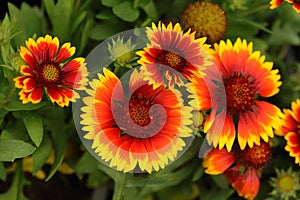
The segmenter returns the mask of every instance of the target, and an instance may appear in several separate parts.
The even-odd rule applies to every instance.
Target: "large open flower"
[[[203,70],[212,64],[211,59],[208,53],[209,49],[209,46],[205,44],[204,45],[206,38],[195,39],[195,32],[191,33],[190,30],[184,33],[183,32],[179,23],[178,23],[173,27],[172,22],[167,26],[160,22],[159,22],[157,27],[153,22],[152,28],[147,28],[147,36],[150,42],[144,49],[143,51],[138,51],[137,54],[142,57],[138,61],[142,66],[145,76],[144,80],[148,80],[156,88],[162,85],[166,85],[172,87],[176,84],[183,85],[183,77],[188,80],[195,76],[200,77],[204,75]]]
[[[184,102],[179,91],[167,89],[162,86],[155,88],[147,82],[143,80],[144,74],[136,69],[131,74],[128,82],[121,83],[115,74],[104,68],[104,75],[99,75],[99,79],[95,79],[90,83],[91,89],[86,90],[89,96],[82,98],[85,105],[82,109],[81,122],[83,126],[82,130],[87,132],[83,137],[88,140],[93,141],[91,147],[101,160],[108,164],[111,167],[115,167],[119,171],[127,172],[131,171],[138,172],[142,172],[146,171],[150,174],[153,170],[157,171],[165,166],[172,161],[184,150],[192,136],[192,129],[188,126],[193,125],[191,111],[193,110],[188,106],[184,106]]]
[[[298,13],[300,13],[300,2],[299,0],[271,0],[270,3],[271,7],[270,5],[270,9],[274,9],[281,5],[284,1],[288,2],[289,3],[293,4],[293,9]]]
[[[284,115],[282,124],[276,133],[279,135],[284,136],[284,137],[287,142],[287,146],[286,144],[285,150],[288,151],[290,156],[295,158],[295,163],[300,165],[300,99],[297,99],[296,102],[292,102],[292,110],[288,109],[284,109]]]
[[[242,150],[247,144],[251,147],[255,144],[259,145],[261,137],[264,141],[268,142],[269,137],[273,137],[273,128],[277,128],[280,121],[281,111],[276,106],[262,100],[261,97],[269,97],[274,95],[279,92],[279,87],[281,84],[278,70],[272,70],[272,62],[265,62],[265,57],[260,55],[260,51],[252,52],[252,43],[247,44],[246,40],[237,39],[233,46],[229,39],[227,42],[221,41],[219,45],[215,44],[214,60],[220,74],[222,75],[221,82],[217,76],[209,74],[205,77],[207,84],[215,85],[212,93],[204,85],[203,79],[196,79],[192,81],[194,92],[200,103],[200,107],[208,108],[211,106],[212,110],[205,124],[204,130],[207,134],[206,138],[211,145],[217,146],[221,149],[226,145],[228,151],[230,151],[237,135],[238,142]],[[212,99],[218,101],[213,105],[211,101]],[[224,127],[220,123],[224,120]]]
[[[70,43],[65,43],[59,50],[59,41],[57,37],[52,38],[51,36],[47,35],[44,37],[39,37],[36,42],[31,38],[26,41],[26,47],[21,46],[20,51],[20,55],[27,65],[22,65],[20,69],[22,76],[14,78],[15,86],[22,89],[19,93],[20,99],[24,104],[30,102],[35,103],[39,103],[42,99],[44,89],[52,102],[56,102],[60,107],[68,106],[70,101],[76,101],[74,100],[80,96],[72,89],[83,90],[88,81],[87,77],[88,73],[84,62],[84,58],[76,58],[68,62],[64,62],[75,53],[75,47],[70,47]]]
[[[271,148],[270,144],[262,141],[260,145],[255,145],[251,148],[247,147],[243,150],[242,150],[236,145],[232,152],[228,152],[225,148],[221,149],[215,148],[210,151],[204,158],[203,165],[206,169],[205,172],[213,175],[222,174],[231,183],[232,187],[236,189],[239,195],[245,198],[250,200],[254,199],[257,194],[259,190],[260,185],[259,178],[264,167],[271,157]]]

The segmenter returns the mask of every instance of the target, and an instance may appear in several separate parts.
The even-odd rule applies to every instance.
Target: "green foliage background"
[[[32,175],[36,174],[45,164],[53,148],[54,152],[54,160],[48,172],[45,181],[49,181],[56,173],[62,162],[66,162],[74,171],[78,178],[82,180],[87,187],[96,188],[107,183],[113,193],[113,199],[201,199],[205,200],[240,199],[223,176],[209,176],[204,174],[198,154],[203,138],[197,137],[187,152],[179,159],[164,170],[148,175],[137,176],[118,172],[96,161],[89,153],[85,151],[80,141],[75,128],[70,107],[62,109],[46,100],[36,104],[23,104],[18,99],[18,92],[15,88],[12,79],[19,75],[19,68],[22,61],[18,54],[19,47],[30,37],[36,38],[48,33],[59,38],[61,44],[70,41],[76,48],[76,56],[86,56],[98,43],[119,32],[134,28],[149,26],[153,21],[174,19],[180,20],[179,15],[191,0],[129,0],[125,1],[117,0],[44,0],[38,3],[33,1],[22,2],[20,6],[16,6],[13,1],[9,2],[6,15],[1,19],[0,32],[0,45],[1,51],[0,64],[0,187],[7,180],[8,174],[7,169],[16,164],[10,188],[0,195],[0,200],[20,200],[27,199],[23,193],[23,186],[31,183],[26,178],[22,166],[22,158],[32,155],[33,161]],[[235,0],[212,0],[223,8],[227,16],[227,32],[223,39],[230,39],[234,42],[238,36],[254,42],[254,48],[267,56],[267,61],[274,61],[274,67],[279,69],[282,76],[281,92],[270,100],[281,108],[290,108],[290,103],[300,97],[300,16],[287,4],[273,10],[269,10],[269,0],[254,1],[248,0],[241,1]],[[284,150],[285,142],[282,138],[275,137],[272,141],[273,145],[273,158],[264,171],[261,180],[260,192],[257,199],[266,199],[271,188],[268,182],[270,177],[275,175],[274,168],[283,168],[294,167],[294,171],[299,171],[299,166],[295,166],[293,161]],[[74,151],[80,153],[68,159],[65,154],[68,142],[74,144],[78,148]]]

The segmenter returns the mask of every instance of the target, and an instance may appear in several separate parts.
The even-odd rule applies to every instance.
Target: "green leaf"
[[[84,12],[81,13],[75,20],[73,24],[71,29],[71,33],[74,33],[78,27],[83,21],[85,18],[87,14],[85,10]]]
[[[110,11],[112,10],[105,10],[101,12],[96,15],[96,18],[102,20],[106,20],[115,18],[115,15]]]
[[[81,34],[80,45],[80,47],[78,51],[78,54],[81,54],[86,46],[86,45],[88,42],[90,31],[93,24],[93,20],[92,19],[88,19],[85,24],[83,30]]]
[[[85,173],[91,173],[98,170],[97,164],[98,162],[89,152],[85,152],[78,162],[77,163],[74,168],[75,172],[78,173],[82,174]]]
[[[23,193],[23,187],[29,183],[29,182],[25,177],[22,170],[22,161],[20,160],[17,164],[17,168],[14,174],[14,175],[11,187],[10,188],[5,194],[1,194],[0,196],[0,200],[27,200]]]
[[[217,185],[221,188],[223,189],[227,189],[229,188],[229,184],[227,180],[224,176],[220,175],[214,175],[216,176],[211,176],[211,177],[215,183]]]
[[[57,170],[61,164],[63,160],[66,147],[67,135],[65,132],[65,121],[64,110],[59,108],[54,110],[53,109],[45,111],[46,112],[47,112],[46,116],[45,116],[47,120],[45,122],[48,128],[50,129],[52,138],[55,155],[54,162],[52,166],[48,176],[46,179],[46,181],[50,180]]]
[[[91,31],[90,36],[91,39],[98,41],[104,40],[116,34],[125,30],[126,29],[126,25],[120,21],[118,20],[108,20],[95,25],[94,27]]]
[[[119,0],[101,0],[102,5],[109,7],[113,7],[113,6],[117,5],[123,1]]]
[[[4,166],[3,162],[0,162],[0,180],[5,181],[7,177],[6,170]]]
[[[36,149],[36,148],[29,144],[21,140],[9,139],[3,139],[5,140],[0,140],[0,161],[4,161],[13,162],[15,159],[25,157],[32,154]]]
[[[126,1],[122,3],[114,6],[113,9],[113,13],[117,16],[124,20],[124,21],[131,22],[132,22],[138,19],[139,15],[139,10],[133,7],[131,2]]]
[[[153,18],[154,22],[158,17],[158,15],[157,10],[154,3],[153,2],[152,0],[150,3],[142,7],[143,9],[149,17]]]
[[[31,139],[36,146],[39,147],[43,138],[43,123],[41,118],[32,114],[28,112],[24,112],[23,115],[23,121],[27,130],[28,133]]]
[[[50,139],[48,135],[46,133],[38,149],[32,154],[33,162],[33,168],[32,172],[34,176],[39,170],[40,170],[47,160],[50,155],[51,151],[52,148]]]
[[[9,111],[6,110],[2,108],[0,108],[0,126],[1,124],[4,119],[6,115]]]
[[[152,1],[150,0],[134,0],[133,3],[133,7],[135,8],[139,7],[143,7],[150,3]]]
[[[47,104],[45,103],[47,102],[41,102],[37,104],[27,103],[28,104],[23,104],[22,101],[19,100],[19,97],[17,93],[15,93],[7,104],[4,105],[4,108],[9,111],[13,111],[30,110],[35,110],[40,108]]]
[[[17,119],[13,119],[13,120],[14,121],[10,120],[6,122],[4,127],[1,133],[0,138],[0,139],[4,140],[5,139],[11,139],[22,140],[22,141],[30,143],[31,141],[26,131],[26,129],[22,120]]]
[[[22,3],[21,8],[20,10],[12,4],[8,2],[8,8],[11,21],[12,24],[14,24],[14,31],[16,32],[20,32],[20,34],[17,34],[14,38],[17,47],[18,46],[23,45],[26,39],[33,36],[33,34],[38,34],[38,35],[44,32],[46,28],[45,18],[43,16],[42,12],[36,7],[31,7],[27,4],[26,3]]]

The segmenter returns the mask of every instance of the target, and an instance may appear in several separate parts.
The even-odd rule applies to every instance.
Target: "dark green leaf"
[[[113,6],[117,5],[123,1],[120,0],[101,0],[101,3],[105,6],[109,7],[113,7]]]
[[[50,155],[51,151],[52,148],[51,143],[49,136],[45,134],[41,143],[38,149],[32,154],[33,162],[33,168],[32,172],[34,176],[39,170],[40,170],[47,160]]]
[[[150,3],[142,7],[146,13],[149,17],[153,18],[154,22],[158,17],[158,16],[156,8],[154,3],[153,2],[152,0]]]
[[[6,170],[3,163],[4,162],[0,162],[0,180],[5,181],[7,176],[6,174]]]
[[[17,168],[14,174],[14,175],[11,187],[10,188],[5,194],[1,194],[0,196],[0,200],[27,200],[23,193],[23,188],[26,184],[30,183],[29,182],[25,177],[22,170],[22,161],[20,160],[17,164]]]
[[[133,7],[135,8],[139,7],[143,7],[150,3],[152,1],[150,0],[134,0],[133,3]]]
[[[115,18],[115,15],[109,10],[105,10],[101,12],[96,15],[96,18],[102,20],[106,20],[110,19]]]
[[[28,112],[24,112],[23,115],[23,121],[27,130],[28,133],[31,139],[36,146],[39,147],[43,138],[43,123],[41,118],[32,114],[31,114]]]
[[[29,144],[21,140],[9,139],[4,139],[6,140],[1,139],[0,142],[0,161],[4,161],[13,162],[15,159],[25,157],[32,154],[36,149],[36,148]]]
[[[227,189],[229,188],[229,184],[225,177],[221,175],[217,175],[215,176],[211,176],[211,177],[215,183],[217,185],[221,188],[223,189]]]
[[[90,37],[92,39],[98,41],[104,40],[126,29],[126,27],[123,23],[118,20],[109,20],[98,24],[91,30]]]
[[[0,108],[0,126],[1,124],[4,119],[6,115],[9,111],[6,110],[2,108]]]
[[[22,120],[16,119],[12,120],[7,121],[4,128],[1,133],[0,138],[0,139],[4,140],[5,139],[11,139],[22,140],[22,141],[30,143],[31,141],[26,131],[26,129]]]
[[[98,161],[88,152],[85,152],[78,162],[77,163],[74,168],[75,172],[78,173],[82,174],[85,173],[91,173],[95,171],[99,170],[97,166]]]
[[[126,1],[122,3],[114,6],[113,9],[113,13],[117,16],[124,20],[125,21],[132,22],[139,18],[139,13],[138,9],[137,9],[133,7],[131,2],[128,2]]]

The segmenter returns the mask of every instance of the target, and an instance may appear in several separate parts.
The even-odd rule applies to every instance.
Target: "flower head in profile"
[[[131,38],[130,38],[125,42],[124,43],[124,38],[117,37],[117,39],[116,40],[112,39],[111,45],[109,42],[108,45],[108,50],[111,56],[110,56],[115,65],[124,67],[132,68],[132,63],[131,62],[135,60],[137,57],[134,51],[135,47],[135,45],[131,43]]]
[[[240,148],[244,150],[247,144],[252,148],[254,144],[259,145],[261,137],[267,143],[270,137],[273,137],[273,128],[277,129],[280,122],[280,118],[282,114],[279,108],[274,105],[263,100],[262,97],[270,97],[279,92],[280,80],[280,76],[277,69],[272,70],[273,62],[265,62],[265,56],[261,56],[259,51],[252,52],[252,42],[247,44],[246,40],[238,39],[233,45],[229,39],[227,42],[221,41],[220,44],[215,44],[214,61],[222,77],[221,80],[217,79],[212,75],[207,75],[205,78],[211,81],[211,85],[215,84],[215,90],[210,93],[204,86],[202,79],[195,79],[191,83],[198,101],[203,104],[199,107],[207,108],[212,108],[209,116],[205,123],[204,128],[208,142],[216,147],[222,148],[226,145],[228,151],[231,151],[235,138],[237,137]],[[224,120],[224,126],[220,128],[220,120]],[[211,99],[216,99],[216,102],[213,106]],[[218,85],[224,85],[224,87],[218,87]]]
[[[179,23],[174,26],[170,22],[167,27],[163,23],[159,22],[157,27],[153,22],[152,28],[147,28],[147,36],[150,42],[142,51],[138,51],[137,54],[141,57],[137,62],[142,65],[141,69],[144,71],[145,79],[156,88],[161,85],[165,85],[173,88],[175,84],[180,85],[184,84],[183,78],[189,80],[195,76],[200,77],[204,75],[203,70],[212,64],[210,55],[208,54],[209,50],[209,45],[204,44],[206,39],[204,38],[195,39],[195,32],[191,33],[189,29],[184,34]]]
[[[235,188],[239,195],[247,199],[251,200],[255,198],[259,190],[260,184],[259,178],[263,169],[270,159],[272,153],[270,144],[262,141],[259,146],[255,145],[251,148],[247,147],[242,151],[238,145],[233,148],[232,152],[228,152],[225,148],[221,149],[215,148],[210,151],[204,158],[203,165],[206,169],[205,172],[212,175],[222,174],[231,184],[233,188]]]
[[[83,137],[88,140],[92,141],[91,147],[101,160],[108,164],[110,167],[114,167],[119,171],[127,172],[131,171],[138,172],[146,172],[150,173],[154,170],[157,171],[163,168],[170,162],[174,161],[187,146],[188,140],[193,138],[192,129],[193,121],[192,123],[191,107],[182,105],[184,104],[180,91],[167,89],[162,86],[154,88],[147,82],[143,80],[144,75],[142,71],[134,69],[129,78],[129,82],[121,83],[115,74],[104,68],[104,75],[99,75],[99,79],[94,79],[90,84],[91,89],[86,90],[89,96],[83,98],[84,106],[81,110],[83,111],[81,123],[84,133]]]
[[[70,101],[75,101],[76,98],[79,98],[79,94],[72,89],[83,90],[88,81],[87,76],[88,74],[85,63],[85,59],[80,57],[67,61],[75,52],[75,47],[70,47],[70,43],[65,43],[59,50],[59,41],[57,37],[52,38],[51,36],[47,35],[44,37],[39,37],[36,41],[31,38],[26,41],[26,47],[21,46],[20,51],[20,55],[26,64],[21,66],[20,71],[22,76],[14,78],[16,88],[22,88],[19,93],[20,99],[24,104],[30,102],[35,104],[40,102],[42,99],[44,91],[53,103],[56,102],[60,107],[68,106]]]
[[[182,22],[182,26],[186,28],[190,28],[194,31],[196,31],[196,38],[203,37],[207,37],[208,42],[212,44],[219,41],[224,35],[226,31],[226,16],[224,10],[217,4],[210,2],[201,1],[203,2],[196,2],[190,3],[180,15]]]
[[[294,10],[298,13],[300,13],[300,1],[298,0],[271,0],[270,3],[270,9],[274,9],[278,7],[285,1],[291,4],[293,4],[293,6],[292,6]]]
[[[276,173],[276,177],[272,177],[270,181],[271,186],[273,187],[273,191],[269,194],[273,197],[277,199],[287,200],[292,199],[297,199],[296,193],[300,190],[299,179],[299,173],[297,172],[292,171],[292,170],[291,166],[287,171],[283,170],[279,170],[275,168]]]
[[[278,135],[283,136],[286,141],[287,141],[287,145],[285,146],[285,150],[288,151],[290,156],[295,158],[295,163],[300,165],[300,99],[298,99],[294,102],[292,102],[291,107],[293,109],[284,109],[284,115],[283,120],[280,127],[276,132]]]

